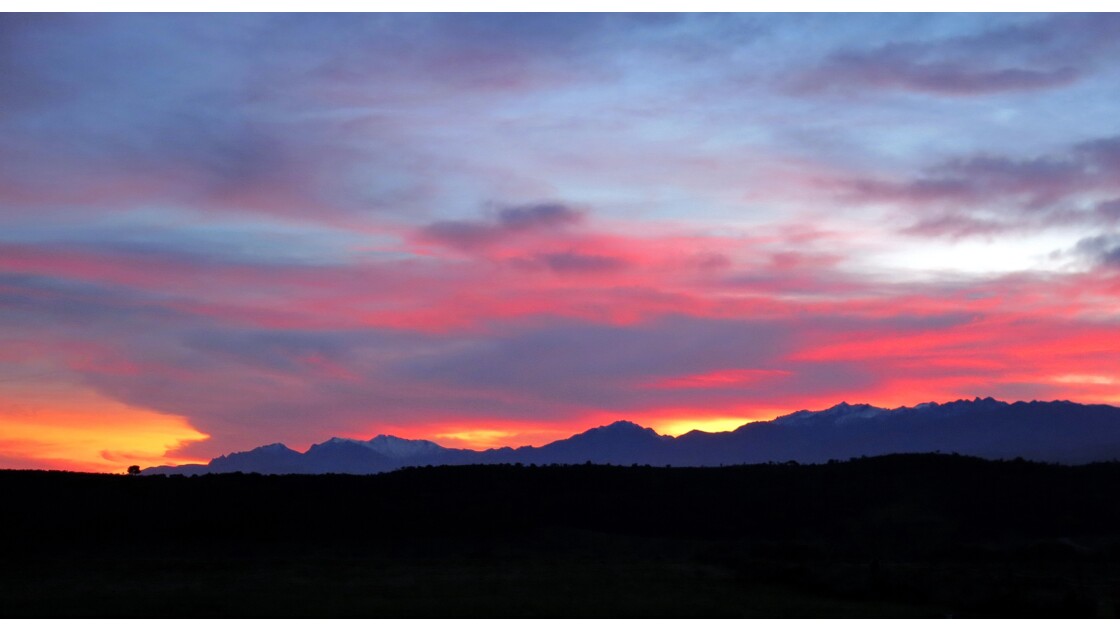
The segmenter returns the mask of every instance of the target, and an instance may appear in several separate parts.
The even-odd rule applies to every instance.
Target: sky
[[[300,450],[329,438],[390,434],[458,447],[540,444],[623,418],[668,434],[721,429],[845,401],[891,407],[978,397],[1120,403],[1120,16],[1066,14],[644,15],[36,15],[0,14],[0,467],[122,472],[127,466],[187,463],[278,441]]]

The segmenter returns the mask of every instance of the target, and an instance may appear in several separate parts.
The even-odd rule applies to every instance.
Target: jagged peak
[[[665,436],[660,435],[654,430],[627,420],[620,420],[609,424],[592,428],[553,443],[553,444],[571,441],[578,442],[589,439],[601,439],[605,437],[612,439],[634,437],[650,437],[663,440]]]
[[[619,420],[607,425],[597,427],[584,432],[589,433],[593,431],[613,433],[646,433],[658,435],[652,428],[647,428],[628,420]]]
[[[1010,404],[994,398],[990,396],[982,398],[978,396],[971,399],[964,398],[945,403],[945,405],[952,404],[978,404],[999,405],[1001,406]]]
[[[781,425],[788,425],[792,426],[822,422],[843,424],[848,422],[872,418],[894,410],[877,407],[866,403],[851,404],[843,401],[831,407],[818,411],[803,410],[775,418],[774,423]]]
[[[598,428],[619,427],[635,427],[641,429],[647,428],[628,420],[622,419],[613,422],[607,425]]]
[[[1009,403],[990,397],[977,397],[970,399],[960,399],[943,403],[932,401],[917,404],[912,407],[882,408],[866,403],[851,404],[844,401],[826,409],[815,411],[801,410],[775,418],[773,422],[786,425],[802,424],[817,421],[830,421],[843,422],[874,417],[884,414],[889,414],[905,410],[920,411],[946,408],[959,410],[970,406],[999,407],[1009,406]]]
[[[403,438],[391,435],[384,434],[380,434],[365,442],[369,444],[406,444],[429,445],[440,446],[431,440],[420,439],[415,439]]]
[[[860,403],[850,404],[845,401],[843,401],[826,410],[827,411],[832,411],[836,410],[841,411],[845,411],[855,409],[874,409],[887,410],[884,408],[876,407],[868,403]]]
[[[210,460],[211,464],[217,462],[222,462],[232,459],[237,459],[257,455],[268,455],[288,453],[298,453],[282,443],[273,443],[260,446],[244,451],[236,451],[220,455]]]
[[[368,444],[363,441],[351,438],[337,437],[332,437],[323,442],[314,444],[308,449],[308,453],[320,451],[324,449],[341,448],[368,448]]]
[[[399,459],[419,456],[445,450],[443,446],[431,441],[407,439],[385,434],[380,434],[368,440],[340,437],[333,437],[321,443],[312,446],[309,452],[335,447],[340,448],[363,449],[379,455],[393,459]]]

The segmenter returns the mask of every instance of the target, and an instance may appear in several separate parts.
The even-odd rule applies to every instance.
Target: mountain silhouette
[[[523,447],[515,449],[490,451],[488,460],[494,463],[577,464],[589,461],[599,464],[626,464],[659,462],[667,456],[667,449],[672,442],[672,437],[659,435],[653,430],[628,421],[619,421],[609,425],[591,429],[580,434],[539,447]]]
[[[300,453],[278,443],[215,458],[207,465],[149,467],[143,474],[197,474],[227,472],[274,474],[348,473],[371,474],[412,466],[515,463],[544,465],[586,463],[628,465],[714,466],[787,461],[810,463],[896,453],[956,453],[994,459],[1022,458],[1037,461],[1072,464],[1120,459],[1120,408],[1104,405],[1084,405],[1067,401],[1007,403],[989,398],[940,403],[932,402],[892,409],[843,402],[822,411],[798,411],[769,421],[746,424],[732,431],[716,433],[695,431],[673,438],[628,421],[620,421],[538,447],[500,448],[481,451],[445,448],[433,442],[380,435],[367,441],[333,437]]]

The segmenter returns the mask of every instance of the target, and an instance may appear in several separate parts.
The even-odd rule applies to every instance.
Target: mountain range
[[[336,437],[315,445],[302,453],[277,443],[217,457],[204,465],[163,466],[144,469],[144,474],[196,474],[237,472],[271,474],[378,473],[410,466],[521,463],[538,465],[592,463],[626,465],[714,466],[774,462],[822,463],[830,460],[895,453],[943,452],[997,459],[1021,458],[1038,461],[1073,464],[1120,459],[1120,408],[1106,405],[1084,405],[1066,401],[1009,403],[986,397],[940,404],[934,402],[892,409],[842,403],[821,411],[800,411],[763,422],[753,422],[727,432],[712,433],[693,431],[673,438],[627,421],[620,421],[538,447],[529,446],[480,450],[447,448],[426,440],[409,440],[383,434],[366,441]]]

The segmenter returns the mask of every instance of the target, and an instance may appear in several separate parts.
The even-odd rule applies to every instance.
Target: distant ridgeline
[[[718,433],[692,432],[673,438],[624,420],[539,447],[501,448],[481,451],[445,448],[430,441],[378,436],[368,441],[333,438],[300,453],[278,443],[215,458],[209,464],[148,468],[143,474],[195,474],[237,472],[276,474],[337,473],[365,474],[383,472],[410,466],[515,463],[544,465],[586,463],[629,465],[713,466],[788,461],[816,463],[882,454],[942,452],[996,459],[1022,458],[1036,461],[1075,464],[1120,459],[1120,408],[1104,405],[1084,405],[1064,401],[1010,403],[980,398],[943,404],[931,403],[893,409],[843,403],[823,411],[801,411],[766,422],[749,423],[733,431]]]

